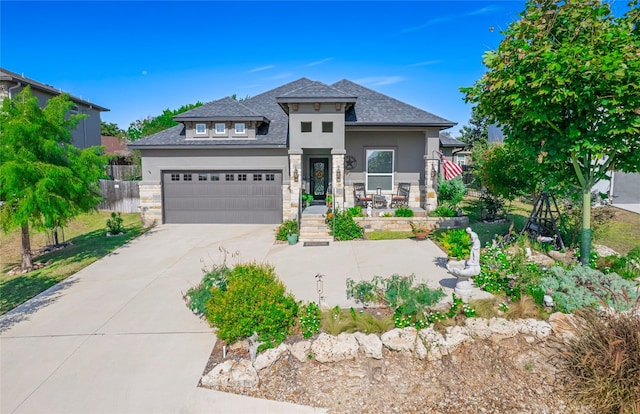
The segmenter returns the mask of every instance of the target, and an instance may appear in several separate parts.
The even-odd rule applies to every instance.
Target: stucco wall
[[[290,149],[323,148],[327,148],[344,149],[345,126],[344,123],[344,111],[335,111],[335,104],[321,103],[317,112],[312,104],[300,104],[297,111],[290,110],[289,119],[290,145]],[[322,122],[333,122],[333,133],[322,132]],[[301,122],[312,122],[312,132],[301,132]]]

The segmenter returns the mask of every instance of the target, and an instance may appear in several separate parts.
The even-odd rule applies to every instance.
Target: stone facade
[[[143,181],[139,183],[140,201],[140,205],[142,225],[145,227],[149,227],[158,224],[162,224],[162,192],[160,183],[152,182],[145,182]]]

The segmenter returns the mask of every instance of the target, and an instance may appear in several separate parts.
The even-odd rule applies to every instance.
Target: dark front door
[[[310,158],[309,162],[310,180],[310,190],[314,200],[320,200],[325,198],[328,186],[329,171],[328,170],[328,158]]]

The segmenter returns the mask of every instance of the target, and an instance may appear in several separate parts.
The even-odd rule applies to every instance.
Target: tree
[[[469,121],[469,125],[464,125],[461,132],[460,142],[462,141],[473,146],[480,144],[484,144],[488,143],[488,120],[486,116],[481,116],[477,108],[473,106],[470,120]]]
[[[518,21],[511,24],[504,33],[504,38],[496,51],[485,52],[484,63],[489,70],[472,87],[461,88],[467,102],[475,103],[479,113],[502,125],[508,142],[516,148],[524,159],[537,161],[546,173],[545,184],[549,186],[569,184],[579,191],[583,201],[583,214],[580,253],[581,264],[587,264],[591,248],[590,195],[593,185],[603,178],[611,167],[627,172],[639,171],[640,161],[640,37],[638,0],[630,1],[627,13],[620,17],[613,16],[609,5],[601,0],[530,0]]]
[[[18,227],[22,228],[22,270],[32,270],[32,258],[30,248],[29,225],[38,229],[51,228],[57,225],[64,225],[72,217],[95,208],[101,197],[98,181],[104,170],[105,160],[101,153],[101,146],[80,150],[72,145],[71,131],[85,115],[68,115],[73,104],[65,93],[50,99],[44,109],[39,107],[37,99],[28,86],[13,98],[5,98],[2,103],[2,110],[0,114],[0,215],[0,223],[5,231]]]
[[[179,124],[175,120],[174,122],[173,117],[179,114],[203,105],[200,101],[194,104],[190,104],[184,105],[175,110],[165,109],[160,116],[152,117],[148,117],[142,120],[137,120],[131,123],[127,131],[131,141],[134,141],[143,137],[156,133]]]
[[[114,123],[107,123],[101,120],[101,135],[106,136],[111,136],[116,137],[120,139],[124,138],[126,135],[126,131],[120,129],[118,125]]]

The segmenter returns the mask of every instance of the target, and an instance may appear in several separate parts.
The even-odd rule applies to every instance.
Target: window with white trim
[[[366,171],[367,191],[376,191],[378,187],[383,191],[392,191],[393,187],[394,157],[394,150],[390,149],[372,149],[370,150],[366,150]]]
[[[461,166],[465,165],[466,163],[466,156],[462,154],[457,154],[457,164]]]
[[[196,135],[206,135],[207,133],[207,128],[205,123],[197,123],[195,126],[195,131]]]
[[[235,123],[235,134],[239,134],[243,135],[246,134],[246,128],[245,123]]]
[[[217,135],[221,135],[226,134],[226,127],[225,123],[215,123],[215,134]]]

